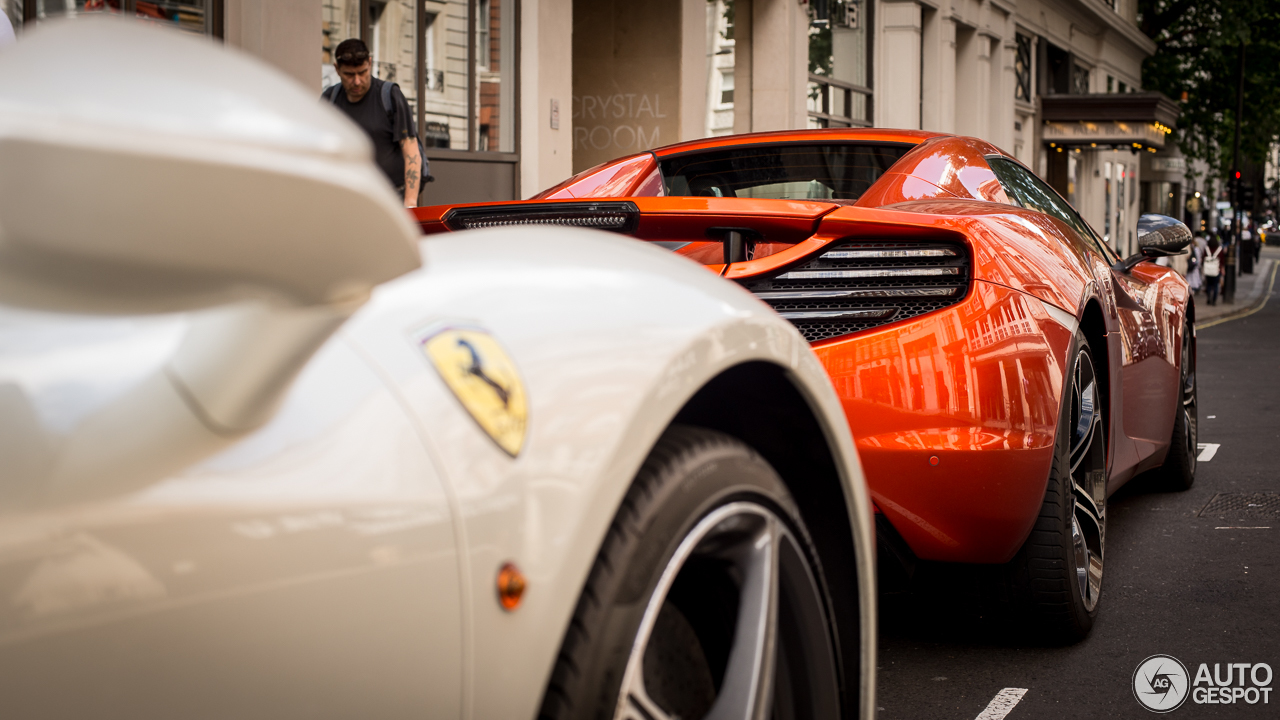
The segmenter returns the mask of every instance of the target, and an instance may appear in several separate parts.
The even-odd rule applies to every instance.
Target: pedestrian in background
[[[417,139],[416,122],[398,85],[372,77],[372,62],[367,45],[359,39],[348,39],[339,44],[334,54],[335,66],[341,82],[325,89],[321,97],[332,103],[366,131],[374,146],[374,159],[392,184],[402,196],[406,208],[416,208],[422,180],[430,175],[424,172],[424,163]]]
[[[1209,240],[1207,246],[1208,251],[1205,257],[1203,265],[1203,271],[1205,278],[1207,304],[1211,306],[1216,304],[1217,300],[1221,270],[1221,263],[1223,248],[1216,237]]]
[[[1189,288],[1193,295],[1199,292],[1204,285],[1203,266],[1207,245],[1202,236],[1196,236],[1193,240],[1188,261],[1186,276]]]

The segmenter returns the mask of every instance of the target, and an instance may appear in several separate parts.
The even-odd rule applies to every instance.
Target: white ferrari
[[[873,717],[875,619],[871,509],[846,422],[824,372],[794,328],[743,290],[678,257],[599,231],[567,228],[495,229],[424,241],[371,160],[369,143],[356,127],[269,66],[209,42],[124,20],[77,20],[40,26],[0,53],[0,400],[0,715],[10,718],[709,718],[718,719]]]

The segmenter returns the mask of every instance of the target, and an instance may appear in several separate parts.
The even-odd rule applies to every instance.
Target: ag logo
[[[1177,659],[1167,655],[1154,655],[1141,662],[1133,674],[1132,684],[1135,697],[1146,709],[1159,713],[1171,712],[1181,706],[1187,700],[1189,687],[1189,675],[1184,665]]]
[[[513,457],[517,456],[523,444],[527,419],[527,406],[524,388],[513,362],[493,337],[482,329],[446,328],[422,341],[422,348],[446,384],[477,423],[502,449]]]

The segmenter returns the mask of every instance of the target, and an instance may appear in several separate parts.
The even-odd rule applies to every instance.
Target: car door
[[[1128,272],[1109,268],[1117,293],[1117,316],[1120,322],[1123,357],[1122,371],[1124,376],[1126,431],[1134,440],[1140,463],[1152,456],[1169,441],[1172,428],[1174,393],[1178,387],[1178,371],[1175,358],[1169,353],[1158,318],[1161,290],[1160,281],[1167,271],[1151,263],[1140,263]]]
[[[342,718],[407,716],[453,718],[460,716],[462,643],[457,547],[443,485],[414,428],[392,391],[340,336],[317,351],[271,422],[211,458],[137,492],[70,506],[25,510],[10,497],[0,524],[0,693],[5,717]],[[16,417],[47,424],[72,422],[79,409],[165,363],[166,344],[182,334],[162,320],[79,319],[24,332],[18,318],[0,308],[0,409],[0,421]],[[0,436],[13,437],[9,425],[0,424]]]
[[[1112,418],[1119,423],[1125,442],[1114,434],[1112,476],[1119,481],[1126,480],[1138,464],[1150,457],[1167,441],[1171,430],[1172,404],[1177,387],[1177,369],[1167,351],[1155,314],[1159,289],[1157,281],[1164,271],[1140,267],[1129,273],[1115,268],[1119,258],[1054,190],[1019,164],[1003,157],[995,156],[987,159],[1006,187],[1006,192],[1020,204],[1055,217],[1065,225],[1065,234],[1088,259],[1090,269],[1110,319],[1108,356],[1112,370]]]

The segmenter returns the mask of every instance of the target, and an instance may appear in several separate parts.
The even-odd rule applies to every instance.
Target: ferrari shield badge
[[[527,417],[527,404],[525,392],[514,363],[494,338],[484,330],[465,328],[448,328],[430,336],[422,343],[423,350],[450,389],[481,428],[506,452],[514,457],[518,455],[524,440]]]

